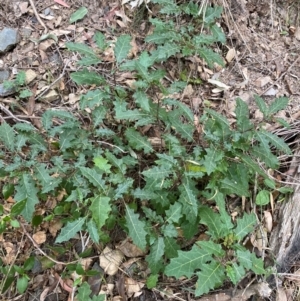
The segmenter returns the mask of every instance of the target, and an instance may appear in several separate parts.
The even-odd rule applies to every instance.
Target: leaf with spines
[[[82,43],[67,42],[66,45],[67,48],[71,51],[75,51],[90,58],[97,58],[97,56],[92,47],[90,47]]]
[[[220,219],[221,223],[225,225],[225,227],[229,230],[233,228],[234,226],[231,220],[231,216],[227,213],[227,211],[225,207],[225,198],[223,194],[219,192],[215,195],[214,199],[216,202],[216,204],[220,213]]]
[[[111,166],[112,165],[108,164],[108,160],[101,156],[98,156],[94,158],[93,161],[96,167],[100,169],[102,171],[106,173],[111,173],[110,168],[111,170]]]
[[[150,252],[149,255],[146,256],[146,260],[148,263],[152,274],[158,274],[163,268],[163,258],[165,246],[164,240],[162,237],[158,237],[156,241],[154,243],[150,248]]]
[[[267,143],[261,143],[260,145],[256,146],[254,146],[252,150],[251,149],[252,155],[256,156],[260,159],[269,167],[273,169],[277,169],[279,166],[279,162],[277,156],[273,155]]]
[[[111,96],[110,95],[107,91],[98,89],[94,89],[96,90],[89,91],[84,95],[81,96],[80,101],[80,105],[81,109],[89,108],[92,109],[95,107],[100,106],[103,104],[103,100],[109,100]]]
[[[161,46],[158,46],[157,50],[159,51],[158,59],[161,60],[165,60],[176,54],[180,52],[180,47],[178,44],[174,43],[173,43],[168,42]]]
[[[249,117],[249,110],[248,106],[244,101],[239,98],[237,98],[236,103],[236,107],[235,111],[237,122],[237,128],[239,132],[243,132],[242,133],[252,129],[253,128],[253,124],[250,122]]]
[[[265,102],[262,98],[257,95],[254,95],[254,98],[257,105],[260,111],[263,113],[264,117],[268,117],[268,113],[269,111],[267,106]]]
[[[17,192],[14,198],[17,202],[20,201],[26,200],[26,204],[21,214],[22,214],[26,221],[31,221],[33,214],[35,210],[35,206],[39,201],[37,195],[38,191],[36,187],[35,186],[33,179],[31,175],[26,173],[24,173],[20,176],[18,184],[16,187]]]
[[[148,116],[148,113],[144,112],[146,111],[138,110],[139,109],[130,110],[126,108],[127,104],[126,102],[118,101],[114,101],[115,111],[115,118],[121,120],[135,121]]]
[[[234,228],[234,232],[238,239],[243,239],[246,235],[252,231],[254,227],[257,222],[255,215],[253,213],[251,214],[244,213],[242,218],[237,219],[237,225],[235,229]]]
[[[75,237],[75,236],[79,231],[83,230],[83,226],[85,222],[86,218],[82,218],[82,217],[72,222],[68,222],[61,230],[60,234],[57,237],[55,241],[55,243],[60,243],[65,241],[69,241],[71,239]]]
[[[35,167],[35,171],[36,171],[35,175],[41,184],[42,188],[42,193],[46,193],[52,191],[59,185],[60,181],[60,180],[50,176],[49,170],[46,168],[46,164],[42,163],[38,163]]]
[[[45,129],[45,130],[49,130],[52,126],[53,122],[52,119],[55,118],[59,118],[63,120],[69,121],[76,122],[74,115],[67,111],[63,110],[59,110],[49,109],[43,114],[42,118],[42,122]]]
[[[196,197],[197,190],[195,188],[195,183],[187,178],[184,178],[182,183],[179,187],[180,194],[179,201],[183,206],[183,212],[186,213],[187,208],[189,213],[190,211],[194,217],[197,217],[198,213],[198,201]]]
[[[180,250],[180,248],[175,239],[171,237],[164,237],[165,247],[165,256],[170,259],[170,258],[174,258],[178,256],[178,250]]]
[[[228,277],[229,277],[232,283],[236,285],[244,276],[245,274],[246,273],[244,268],[243,267],[243,266],[236,264],[238,263],[233,263],[233,264],[226,267],[226,273]]]
[[[168,118],[173,127],[174,127],[181,136],[183,138],[187,140],[188,141],[193,141],[194,138],[193,135],[195,129],[193,125],[190,123],[184,123],[182,120],[181,112],[177,110],[172,111],[168,112]]]
[[[248,167],[249,168],[253,171],[257,172],[257,173],[265,178],[267,178],[267,177],[266,173],[262,170],[258,164],[252,160],[249,156],[239,153],[238,155],[241,159]]]
[[[129,231],[129,235],[132,239],[134,244],[140,248],[140,249],[145,250],[147,244],[146,237],[147,233],[145,230],[145,223],[140,220],[138,214],[134,213],[134,210],[130,209],[127,205],[126,208],[126,217],[125,215],[126,221],[126,225]]]
[[[202,224],[206,225],[208,228],[208,232],[212,237],[214,239],[218,239],[225,236],[229,230],[224,225],[220,223],[220,216],[211,209],[208,207],[204,206],[200,208],[199,216],[201,217],[200,222]]]
[[[206,155],[204,156],[204,160],[203,165],[205,166],[207,174],[209,175],[216,170],[218,166],[218,162],[222,160],[224,156],[224,152],[222,150],[215,148],[207,148],[206,151]]]
[[[2,141],[5,147],[11,151],[14,151],[15,147],[15,134],[12,127],[8,124],[9,123],[4,122],[0,125],[0,141]]]
[[[95,196],[97,197],[92,198],[92,203],[89,209],[91,211],[93,219],[97,225],[99,230],[100,229],[104,226],[106,221],[108,218],[111,211],[110,197],[99,196]]]
[[[133,128],[129,128],[125,131],[125,135],[128,140],[129,145],[132,147],[137,150],[144,150],[142,151],[146,154],[153,152],[153,149],[150,143],[147,139],[134,129]]]
[[[143,200],[150,200],[156,198],[157,198],[157,194],[155,192],[148,190],[138,188],[133,191],[133,196],[138,199]]]
[[[93,220],[89,220],[87,223],[87,230],[93,242],[98,243],[99,243],[99,239],[100,239],[98,231],[98,228],[96,224]]]
[[[117,63],[120,64],[127,56],[131,48],[130,41],[131,43],[131,39],[130,35],[123,35],[118,38],[114,48],[114,52]]]
[[[87,66],[96,65],[100,63],[102,61],[97,57],[85,57],[81,59],[76,62],[77,65],[82,66]]]
[[[210,240],[211,241],[200,241],[196,243],[199,246],[203,249],[204,249],[210,252],[210,254],[214,255],[218,257],[223,257],[225,255],[225,251],[223,250],[221,245],[219,244],[217,244]]]
[[[198,279],[196,285],[195,296],[198,296],[197,297],[209,292],[210,290],[218,287],[223,284],[224,280],[226,279],[225,270],[221,263],[220,263],[213,260],[208,264],[203,264],[201,267],[201,271],[197,273]]]
[[[146,93],[144,91],[138,90],[133,94],[133,96],[135,100],[138,104],[140,108],[144,110],[149,112],[150,110],[149,102],[150,100]]]
[[[161,14],[165,14],[169,15],[172,14],[177,15],[181,13],[181,8],[173,1],[165,1],[164,5],[161,7],[160,12]]]
[[[208,250],[202,249],[196,244],[195,244],[190,251],[178,251],[178,257],[171,259],[165,270],[165,274],[168,276],[173,276],[178,279],[183,276],[190,278],[194,273],[198,269],[202,267],[204,263],[212,259],[211,254]]]
[[[166,210],[166,222],[173,223],[178,223],[180,218],[182,217],[182,205],[178,202],[177,202],[170,206],[169,210]]]
[[[123,159],[118,159],[115,155],[108,151],[104,153],[106,157],[109,161],[117,170],[121,172],[122,175],[124,175],[126,171],[127,167],[127,165],[125,164]]]
[[[220,27],[215,24],[210,27],[210,28],[212,32],[214,37],[215,37],[217,41],[223,43],[223,44],[226,43],[226,37],[224,33],[221,28],[222,27]]]
[[[89,180],[94,186],[102,190],[102,191],[106,191],[105,181],[100,178],[103,176],[94,169],[92,169],[85,167],[81,167],[79,168],[83,176]]]
[[[189,107],[181,102],[177,100],[169,98],[168,98],[164,100],[164,103],[168,105],[173,105],[179,108],[174,110],[176,110],[180,111],[181,114],[185,117],[191,122],[195,121],[194,120],[194,116],[193,113]]]
[[[207,7],[205,11],[205,15],[204,22],[208,24],[215,22],[216,18],[218,18],[220,17],[223,10],[222,6],[218,6],[210,7],[211,6]]]
[[[230,163],[229,168],[228,166],[226,177],[220,181],[220,186],[222,190],[223,193],[228,194],[236,194],[240,196],[249,196],[249,175],[248,170],[244,164],[237,163],[233,162],[234,163]]]
[[[275,114],[276,113],[281,110],[285,109],[287,107],[289,100],[287,97],[278,97],[271,103],[268,109],[268,114],[271,115]]]
[[[196,45],[198,47],[202,45],[211,45],[213,43],[217,42],[217,38],[216,37],[211,35],[199,34],[194,36],[192,42],[193,40],[194,45]]]
[[[277,149],[282,151],[286,154],[292,154],[292,153],[289,147],[284,141],[284,140],[273,134],[264,130],[263,130],[256,132],[255,137],[259,138],[260,142],[261,141],[265,139],[268,140],[270,144],[277,148]]]
[[[220,66],[224,66],[224,62],[221,56],[212,50],[206,47],[198,47],[196,51],[206,62],[208,64],[209,68],[213,68],[214,63],[216,63],[220,65]]]
[[[262,275],[266,273],[266,270],[264,268],[264,262],[261,258],[257,258],[255,254],[256,253],[251,253],[251,257],[252,265],[251,270],[257,275]]]
[[[122,198],[125,193],[126,195],[131,187],[132,189],[133,183],[133,179],[127,178],[127,179],[122,182],[123,183],[118,184],[117,188],[115,189],[115,193],[114,200],[116,200]]]
[[[165,237],[174,237],[174,238],[178,237],[178,231],[174,225],[172,224],[164,224],[161,228],[161,232],[163,233]]]
[[[94,36],[95,41],[97,45],[100,50],[104,50],[107,46],[107,43],[106,43],[104,34],[98,31],[97,31]]]
[[[225,133],[229,133],[230,131],[230,126],[228,120],[223,116],[217,112],[211,109],[206,108],[205,110],[209,115],[213,117],[220,126],[223,132]]]
[[[85,7],[81,7],[72,14],[69,21],[71,23],[73,23],[79,20],[83,19],[88,12],[87,8]]]
[[[248,270],[251,269],[252,265],[252,263],[251,254],[249,250],[237,250],[236,253],[237,259],[242,266],[246,269]]]
[[[95,85],[100,86],[100,85],[105,83],[105,79],[97,73],[92,71],[89,71],[88,69],[84,69],[81,71],[79,71],[71,73],[71,79],[76,83],[80,85],[85,85],[83,84],[91,85]]]

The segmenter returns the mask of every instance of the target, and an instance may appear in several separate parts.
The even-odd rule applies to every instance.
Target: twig
[[[42,250],[41,249],[35,241],[30,235],[27,231],[21,221],[19,219],[19,222],[25,234],[33,244],[40,252],[40,253],[51,261],[57,264],[65,265],[65,266],[69,264],[78,263],[78,261],[81,259],[74,261],[65,263],[65,262],[58,261],[48,255]]]
[[[44,29],[44,33],[45,35],[48,31],[48,29],[44,23],[41,19],[37,11],[33,0],[29,0],[29,2],[37,19],[40,24]]]
[[[15,120],[19,122],[23,122],[29,124],[30,124],[32,123],[26,120],[20,119],[12,113],[6,108],[1,103],[0,105],[0,109],[5,112],[5,113],[9,115]]]
[[[47,93],[53,85],[54,85],[64,76],[66,68],[68,65],[70,61],[69,59],[65,64],[62,72],[58,78],[53,82],[42,92],[34,99],[37,100]]]
[[[129,153],[123,150],[119,147],[115,145],[108,143],[109,142],[99,141],[97,140],[96,142],[103,144],[110,145],[108,146],[114,147],[118,149],[123,153]]]
[[[284,76],[290,71],[297,62],[298,61],[300,57],[298,56],[296,60],[290,65],[286,71],[282,73],[279,77],[273,84],[274,85],[279,82],[282,78]],[[264,95],[270,88],[269,86],[267,89],[266,89],[261,93],[258,95],[260,96]]]

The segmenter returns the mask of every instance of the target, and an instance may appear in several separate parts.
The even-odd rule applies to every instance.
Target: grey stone
[[[7,52],[13,48],[19,41],[19,38],[18,31],[14,29],[10,28],[4,28],[0,33],[0,54],[3,54]]]
[[[9,88],[5,88],[2,83],[1,85],[0,83],[0,97],[3,97],[11,95],[15,93],[16,91],[14,87]]]
[[[9,71],[5,70],[0,70],[0,83],[2,83],[4,81],[9,79]]]

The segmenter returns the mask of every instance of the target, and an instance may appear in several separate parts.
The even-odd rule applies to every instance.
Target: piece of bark
[[[296,259],[300,257],[300,234],[299,230],[300,224],[300,204],[299,200],[300,196],[300,174],[297,168],[299,164],[295,158],[299,158],[300,150],[298,150],[295,154],[293,159],[291,165],[295,164],[296,168],[294,176],[293,176],[295,184],[294,191],[292,195],[284,202],[280,204],[279,212],[277,220],[275,220],[276,226],[272,231],[270,239],[270,245],[272,252],[276,259],[277,267],[277,272],[287,272],[291,267]],[[289,182],[292,180],[288,180]]]

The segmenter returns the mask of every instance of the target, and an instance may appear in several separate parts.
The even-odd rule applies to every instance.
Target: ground
[[[201,77],[202,85],[189,84],[182,96],[195,112],[201,112],[202,102],[210,102],[211,107],[216,109],[234,122],[235,117],[234,110],[236,97],[242,98],[249,106],[253,120],[260,121],[263,117],[254,104],[254,94],[260,95],[268,102],[279,96],[286,96],[290,99],[288,108],[280,113],[280,117],[292,124],[292,130],[285,131],[270,124],[267,128],[288,140],[297,130],[299,114],[300,96],[299,83],[300,71],[299,48],[300,50],[299,1],[257,1],[219,0],[208,1],[210,6],[217,3],[225,8],[219,23],[226,35],[227,41],[225,45],[214,46],[226,61],[225,67],[210,69],[199,61],[185,61],[185,68],[192,76]],[[0,56],[0,69],[9,70],[11,79],[15,72],[22,70],[31,72],[33,79],[28,85],[34,96],[26,100],[17,102],[13,94],[0,99],[0,104],[11,110],[13,108],[11,115],[3,111],[1,115],[4,120],[11,122],[21,119],[30,122],[39,128],[41,114],[49,108],[64,108],[75,113],[78,105],[79,96],[85,92],[85,88],[75,85],[70,79],[70,72],[76,70],[75,62],[79,59],[77,54],[66,50],[65,43],[69,41],[84,42],[93,46],[93,37],[96,31],[100,31],[112,39],[117,35],[128,33],[134,38],[134,51],[138,53],[143,46],[143,38],[151,29],[143,18],[150,17],[138,8],[132,8],[128,5],[122,5],[120,1],[72,0],[61,1],[57,0],[31,1],[2,0],[0,4],[0,30],[6,27],[18,29],[21,39],[15,48]],[[25,262],[28,252],[37,253],[53,243],[57,225],[44,223],[36,230],[25,226],[14,233],[3,234],[0,238],[1,258],[8,264]],[[70,296],[70,286],[60,278],[65,268],[61,262],[57,262],[55,267],[44,271],[42,267],[35,267],[26,295],[20,296],[12,289],[2,300],[67,300]],[[171,282],[168,278],[162,285],[165,289],[164,293],[154,290],[141,290],[139,286],[143,281],[128,283],[128,279],[120,271],[114,279],[107,277],[105,290],[110,290],[110,282],[117,286],[112,290],[113,300],[123,300],[130,286],[136,286],[136,296],[130,300],[195,300],[191,295],[178,287],[189,289],[190,283],[185,280]],[[69,24],[70,15],[83,6],[88,10],[87,16],[75,24]],[[94,254],[88,259],[86,264],[102,271],[93,259],[103,251],[94,247]],[[109,68],[115,59],[107,52],[105,68],[97,71],[109,75]],[[122,242],[124,252],[138,252],[135,250],[127,250],[133,245],[124,246],[127,242],[123,232],[117,240]],[[168,76],[172,78],[177,74],[175,69],[179,66],[174,64],[170,68]],[[41,36],[51,34],[58,38],[57,42],[50,38],[38,42]],[[143,253],[135,263],[143,273]],[[197,300],[219,300],[214,294]],[[123,83],[130,80],[127,73],[117,81]],[[90,284],[100,285],[102,279],[95,277]],[[36,18],[35,9],[39,13],[42,23]],[[280,294],[277,300],[288,300]],[[229,300],[229,295],[225,294],[222,300]],[[32,243],[32,236],[36,243]]]

